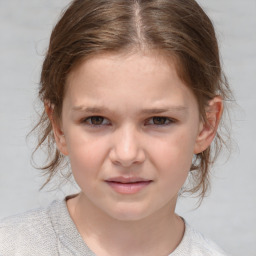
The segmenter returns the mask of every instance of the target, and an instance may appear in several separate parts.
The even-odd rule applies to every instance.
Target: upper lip
[[[115,177],[106,179],[107,182],[115,182],[124,183],[128,183],[143,182],[152,181],[152,180],[139,177],[131,177],[117,176],[119,177]]]

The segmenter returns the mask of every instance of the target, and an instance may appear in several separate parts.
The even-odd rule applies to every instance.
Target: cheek
[[[96,175],[100,167],[103,163],[107,153],[108,152],[107,143],[104,142],[104,140],[90,137],[86,136],[80,136],[78,133],[76,136],[72,136],[71,140],[67,140],[68,149],[69,151],[69,157],[73,174],[78,177],[83,176],[92,176]],[[80,178],[83,179],[83,177]]]
[[[159,190],[165,190],[166,196],[178,193],[181,188],[186,180],[191,166],[193,155],[193,141],[190,136],[186,136],[186,133],[176,133],[175,136],[170,136],[164,141],[155,145],[154,150],[155,151],[150,154],[154,156],[153,161],[158,174],[157,173],[160,184]]]
[[[149,155],[153,156],[155,164],[163,166],[161,169],[169,169],[174,172],[176,171],[188,171],[190,168],[192,160],[194,147],[194,140],[188,136],[184,133],[179,133],[181,134],[176,134],[167,138],[163,141],[159,141],[155,143],[151,143],[155,146],[152,149],[152,153]]]
[[[157,175],[159,182],[159,190],[164,191],[165,197],[170,197],[174,194],[177,194],[185,182],[189,173],[192,161],[193,151],[192,142],[189,146],[188,142],[184,136],[181,137],[177,136],[177,137],[168,141],[164,143],[159,144],[154,147],[154,152],[150,155],[154,155],[153,162],[154,165],[157,170]]]

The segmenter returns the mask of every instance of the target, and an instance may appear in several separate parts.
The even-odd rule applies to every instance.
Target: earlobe
[[[50,102],[45,102],[44,107],[45,105],[45,110],[47,114],[49,119],[50,119],[54,135],[56,144],[58,148],[63,155],[68,155],[67,147],[66,143],[66,139],[64,135],[63,131],[58,121],[54,119],[53,113],[54,109],[54,105],[49,103]]]
[[[220,122],[223,110],[223,102],[221,96],[217,96],[208,102],[208,106],[206,108],[206,120],[200,124],[199,131],[194,150],[194,154],[197,154],[202,152],[208,148],[213,140],[216,134],[218,128],[219,122]]]

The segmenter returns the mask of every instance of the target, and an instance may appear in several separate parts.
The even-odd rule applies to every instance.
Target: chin
[[[114,219],[121,221],[138,221],[143,219],[149,216],[149,210],[145,208],[145,209],[142,208],[138,206],[131,205],[129,206],[118,206],[114,207],[114,212],[113,209],[112,209],[107,212],[108,215]]]

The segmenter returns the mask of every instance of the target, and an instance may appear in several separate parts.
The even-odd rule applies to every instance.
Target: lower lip
[[[140,191],[146,187],[152,182],[150,181],[144,181],[133,183],[123,183],[107,181],[108,185],[115,191],[122,194],[132,194],[136,193]]]

